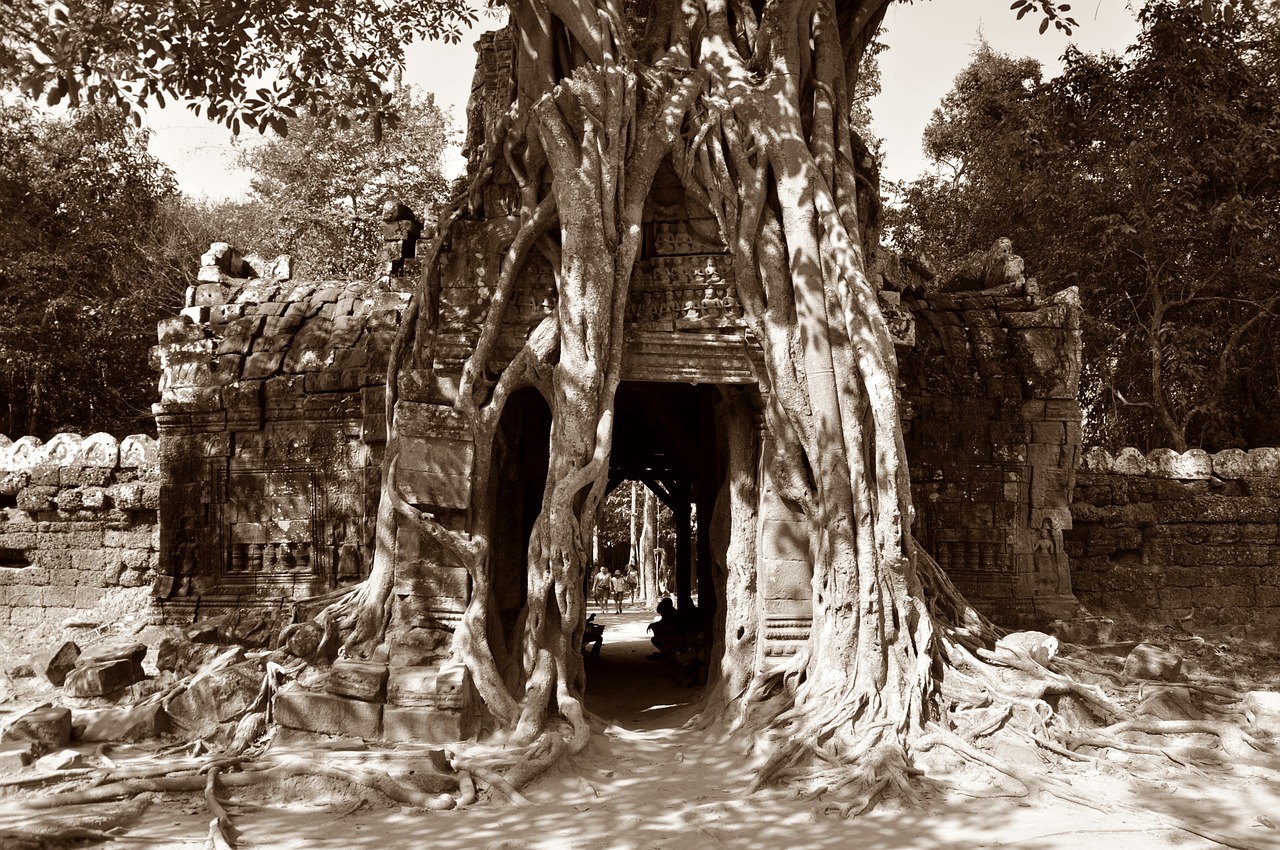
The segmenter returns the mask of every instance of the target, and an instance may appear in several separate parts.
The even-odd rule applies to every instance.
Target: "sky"
[[[1085,52],[1123,51],[1137,35],[1136,18],[1127,0],[1077,0],[1070,12],[1080,23],[1071,39],[1051,28],[1044,36],[1038,34],[1039,19],[1032,14],[1019,21],[1006,0],[919,0],[893,3],[885,17],[882,39],[890,48],[881,55],[882,93],[872,102],[873,132],[884,140],[886,159],[882,177],[887,180],[911,179],[927,167],[919,144],[923,129],[957,73],[967,64],[976,45],[982,37],[997,51],[1017,56],[1033,56],[1043,63],[1047,77],[1059,73],[1061,56],[1072,41]],[[149,112],[147,123],[153,133],[151,151],[175,169],[181,189],[189,195],[217,200],[242,198],[249,190],[249,174],[235,167],[239,146],[253,144],[256,136],[251,130],[236,141],[227,130],[176,108]],[[462,131],[475,60],[474,41],[482,31],[497,26],[497,21],[483,16],[477,27],[458,44],[423,43],[409,47],[404,80],[436,95],[436,100]],[[444,163],[450,177],[459,172],[464,164],[458,150],[448,151]]]

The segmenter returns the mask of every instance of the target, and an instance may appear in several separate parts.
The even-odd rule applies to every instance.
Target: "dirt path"
[[[1206,776],[1171,766],[1163,778],[1136,780],[1124,773],[1125,765],[1106,762],[1090,773],[1070,775],[1077,788],[1142,811],[1104,813],[1047,797],[1033,804],[1016,796],[980,800],[957,790],[929,790],[917,808],[888,803],[852,822],[824,812],[823,802],[803,802],[775,792],[747,796],[746,741],[682,728],[695,709],[696,691],[677,688],[656,662],[647,661],[646,613],[597,614],[607,628],[602,658],[591,663],[588,708],[602,718],[600,733],[575,764],[526,790],[532,806],[484,805],[461,811],[433,813],[392,808],[351,797],[348,791],[316,782],[298,783],[270,801],[238,794],[232,799],[255,802],[251,807],[230,806],[244,848],[372,848],[430,847],[434,850],[641,850],[825,848],[955,848],[1010,847],[1035,850],[1099,847],[1135,850],[1175,847],[1193,849],[1223,846],[1167,825],[1169,820],[1230,834],[1240,847],[1280,848],[1280,831],[1266,825],[1280,820],[1280,789],[1262,786],[1241,767]],[[113,848],[206,847],[208,815],[200,798],[159,804]],[[968,791],[989,794],[997,790],[978,781]]]

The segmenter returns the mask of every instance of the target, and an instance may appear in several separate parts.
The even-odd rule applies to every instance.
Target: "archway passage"
[[[713,385],[640,382],[623,382],[617,393],[610,473],[610,489],[625,480],[637,480],[653,491],[674,515],[676,535],[674,558],[675,598],[681,613],[708,627],[718,606],[712,568],[713,556],[709,523],[724,474],[724,462],[717,438],[714,405],[718,392]],[[693,598],[695,587],[699,593],[696,604]]]
[[[680,620],[699,641],[697,652],[677,665],[669,658],[657,658],[645,627],[655,616],[651,608],[629,609],[621,616],[606,609],[597,613],[597,621],[605,626],[605,644],[600,658],[587,659],[588,707],[611,719],[631,718],[634,724],[662,724],[659,718],[692,701],[706,677],[706,660],[715,650],[711,644],[715,612],[723,606],[723,588],[718,586],[713,565],[716,558],[710,524],[725,471],[724,450],[717,436],[716,405],[720,392],[714,385],[624,381],[617,393],[609,485],[611,490],[628,481],[640,482],[672,512],[675,542],[671,558],[671,585]]]

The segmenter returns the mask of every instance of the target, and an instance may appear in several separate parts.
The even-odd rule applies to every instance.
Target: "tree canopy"
[[[12,435],[29,434],[46,437],[63,428],[87,433],[100,430],[121,434],[154,430],[150,406],[157,394],[148,356],[157,320],[175,310],[200,253],[184,244],[178,228],[176,185],[171,171],[147,152],[146,134],[133,129],[119,110],[112,107],[78,110],[59,118],[42,117],[25,105],[0,105],[0,427]]]
[[[398,87],[390,103],[398,118],[386,128],[380,143],[374,144],[362,127],[303,115],[291,122],[286,136],[272,135],[264,142],[246,147],[240,163],[253,172],[251,199],[245,203],[228,203],[218,212],[228,229],[221,238],[264,255],[292,254],[302,275],[314,278],[370,279],[378,274],[378,252],[382,238],[378,213],[385,200],[399,200],[420,215],[429,215],[448,198],[441,160],[452,131],[448,119],[435,104],[434,98],[409,87]]]
[[[152,2],[148,0],[102,3],[79,0],[18,0],[0,7],[0,79],[15,85],[29,96],[52,104],[108,101],[132,106],[165,105],[167,99],[191,99],[191,109],[238,132],[242,126],[281,132],[300,112],[324,112],[371,121],[377,134],[385,118],[393,113],[391,91],[403,65],[406,44],[426,37],[456,42],[476,14],[468,0],[352,0],[334,5],[308,0],[236,0],[216,3]]]
[[[1274,11],[1246,12],[1206,24],[1199,9],[1155,1],[1142,9],[1139,41],[1125,58],[1070,52],[1062,76],[1045,82],[1037,62],[997,54],[982,44],[925,131],[926,151],[936,165],[935,172],[904,186],[889,230],[900,246],[929,255],[939,268],[954,267],[968,251],[1009,235],[1048,288],[1079,284],[1086,309],[1086,397],[1096,438],[1112,444],[1210,448],[1271,444],[1280,436],[1270,424],[1279,408],[1274,379],[1280,356],[1273,339],[1280,288],[1280,158],[1275,140],[1280,131],[1279,31]]]

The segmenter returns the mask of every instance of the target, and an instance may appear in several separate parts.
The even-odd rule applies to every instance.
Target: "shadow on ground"
[[[303,848],[334,847],[374,850],[409,848],[507,850],[644,850],[824,848],[949,848],[1014,847],[1024,850],[1053,850],[1102,845],[1135,850],[1175,847],[1193,849],[1219,845],[1161,825],[1147,817],[1100,812],[1046,798],[1034,806],[1017,797],[975,799],[953,791],[925,790],[919,806],[909,808],[890,802],[854,821],[827,814],[822,801],[801,801],[779,792],[746,793],[749,778],[745,754],[751,741],[716,729],[698,731],[682,726],[697,710],[698,689],[678,688],[668,670],[644,657],[653,651],[645,632],[649,613],[630,610],[620,615],[597,612],[597,620],[606,626],[602,657],[589,660],[587,708],[599,718],[594,742],[571,764],[527,789],[531,807],[491,804],[442,814],[400,809],[348,797],[320,807],[314,803],[325,789],[312,783],[284,789],[271,801],[238,792],[231,800],[252,805],[230,809],[240,830],[239,847]],[[187,805],[162,804],[117,847],[203,847],[207,818],[202,801],[193,797]],[[1166,808],[1167,800],[1148,797],[1141,802],[1176,816],[1202,813]]]

